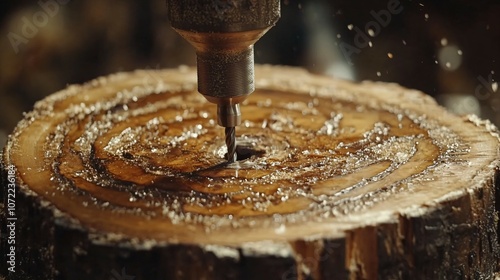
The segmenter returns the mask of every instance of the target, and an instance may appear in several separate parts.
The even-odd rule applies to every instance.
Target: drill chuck
[[[241,123],[241,115],[238,104],[245,100],[254,90],[254,58],[253,45],[276,23],[280,15],[280,0],[167,0],[168,16],[173,28],[183,37],[195,47],[197,55],[198,83],[198,91],[205,96],[207,100],[218,105],[218,123],[225,127],[233,127]]]
[[[234,127],[240,124],[241,122],[241,118],[240,105],[238,104],[230,104],[232,105],[224,104],[218,104],[217,107],[217,112],[218,118],[217,120],[218,124],[224,127]]]
[[[261,29],[267,29],[274,25],[280,16],[280,0],[166,0],[168,17],[172,25],[175,29],[201,33],[229,33]]]
[[[199,52],[197,58],[198,84],[198,91],[206,97],[211,102],[218,104],[233,104],[240,103],[248,95],[254,91],[254,63],[253,48],[249,47],[232,53],[222,52]]]

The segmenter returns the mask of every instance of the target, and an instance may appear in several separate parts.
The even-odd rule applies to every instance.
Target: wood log
[[[9,279],[423,279],[492,279],[499,266],[499,141],[497,129],[490,123],[473,116],[459,117],[448,112],[423,93],[393,84],[371,82],[353,83],[311,74],[296,68],[261,66],[256,68],[256,90],[242,106],[243,124],[237,127],[238,162],[226,164],[223,130],[217,125],[215,107],[196,92],[196,70],[191,68],[121,73],[96,79],[84,85],[73,85],[38,102],[19,124],[9,139],[3,155],[3,186],[15,185],[15,208],[9,208],[5,191],[3,209],[7,219],[15,216],[15,272],[3,271]]]

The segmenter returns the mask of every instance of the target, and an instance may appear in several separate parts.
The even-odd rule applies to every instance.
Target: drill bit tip
[[[227,148],[227,161],[231,163],[237,161],[236,146],[235,127],[226,127],[225,130],[225,140]]]

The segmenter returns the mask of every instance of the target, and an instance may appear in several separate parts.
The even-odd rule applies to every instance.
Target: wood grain
[[[498,189],[499,143],[497,131],[493,125],[474,116],[458,117],[447,112],[425,94],[393,84],[366,82],[358,84],[310,74],[295,68],[262,66],[256,68],[256,90],[242,107],[244,123],[237,128],[239,162],[226,165],[223,131],[215,122],[215,107],[196,92],[196,72],[190,68],[122,73],[97,79],[81,86],[73,85],[40,101],[10,136],[3,158],[4,165],[16,167],[20,221],[23,229],[19,234],[23,279],[108,279],[123,269],[137,279],[489,279],[498,269],[499,246],[498,223],[499,200]]]

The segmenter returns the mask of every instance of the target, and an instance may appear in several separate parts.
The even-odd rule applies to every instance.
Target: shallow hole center
[[[265,150],[262,150],[252,146],[252,145],[239,144],[236,148],[237,161],[241,161],[246,160],[252,157],[261,157],[265,155]]]

